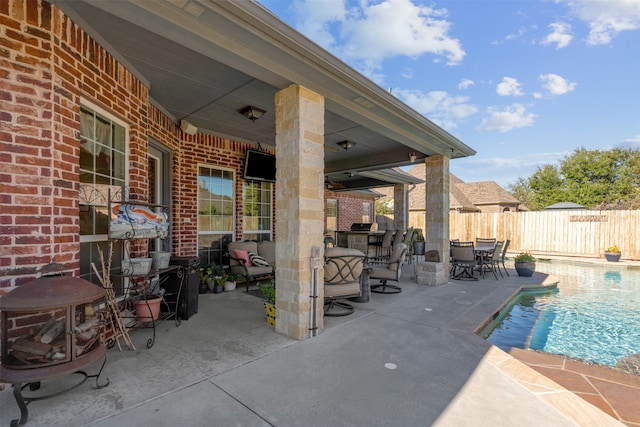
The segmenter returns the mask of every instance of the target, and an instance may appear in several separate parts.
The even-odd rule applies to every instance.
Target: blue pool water
[[[640,352],[640,270],[561,261],[537,263],[535,270],[557,276],[559,280],[557,292],[541,294],[522,294],[493,330],[485,333],[487,341],[503,349],[512,347],[527,348],[572,357],[614,367],[620,358]]]

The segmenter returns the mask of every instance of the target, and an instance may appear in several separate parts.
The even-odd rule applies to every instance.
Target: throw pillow
[[[252,264],[248,251],[244,250],[236,249],[234,249],[234,254],[235,258],[245,260],[245,266],[248,267],[252,266]]]
[[[249,252],[249,257],[253,265],[263,267],[268,267],[270,266],[268,262],[262,257],[252,252]]]

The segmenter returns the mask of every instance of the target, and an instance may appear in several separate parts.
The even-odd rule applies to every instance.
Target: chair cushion
[[[360,295],[360,285],[359,281],[351,283],[338,285],[333,285],[325,283],[324,288],[324,297],[327,298],[343,297],[348,296],[356,296]]]
[[[234,249],[233,251],[235,259],[236,258],[245,260],[245,266],[249,267],[249,266],[253,265],[248,251],[239,249]]]
[[[262,257],[253,252],[249,252],[249,258],[251,262],[251,264],[260,267],[270,267],[269,263]]]
[[[245,250],[244,251],[257,253],[257,242],[239,242],[235,241],[228,244],[228,248],[229,254],[232,254],[235,258],[235,249],[241,250]],[[240,265],[239,261],[230,258],[230,266]]]
[[[276,262],[276,246],[275,241],[262,241],[257,243],[257,254],[264,258],[270,266],[275,266]]]
[[[371,273],[369,277],[372,279],[397,280],[397,272],[393,270],[391,270],[387,268],[374,268]]]

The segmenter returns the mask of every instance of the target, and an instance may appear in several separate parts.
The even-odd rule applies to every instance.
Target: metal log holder
[[[14,390],[14,396],[20,411],[20,418],[11,421],[11,426],[23,426],[28,420],[27,405],[32,402],[56,396],[82,384],[89,378],[95,378],[97,389],[105,387],[109,384],[108,378],[101,384],[100,377],[106,363],[106,349],[104,345],[104,327],[100,312],[95,309],[106,293],[103,289],[83,279],[67,276],[44,276],[17,287],[0,299],[0,312],[2,324],[2,363],[0,367],[0,382],[12,383]],[[83,379],[70,387],[45,395],[23,395],[23,390],[35,391],[40,389],[41,381],[78,373]],[[98,374],[90,375],[83,370],[103,359]]]

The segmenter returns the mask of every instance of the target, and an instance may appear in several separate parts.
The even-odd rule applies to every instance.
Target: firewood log
[[[62,319],[55,322],[55,324],[44,333],[41,339],[41,342],[46,344],[50,343],[60,334],[64,331],[65,327],[65,319]]]

